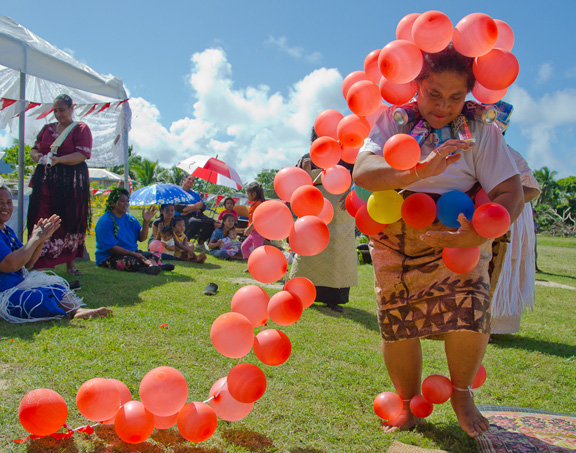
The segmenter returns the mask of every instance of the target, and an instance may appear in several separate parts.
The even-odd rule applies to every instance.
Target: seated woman
[[[218,229],[213,232],[210,240],[208,246],[210,250],[210,254],[220,259],[236,260],[240,260],[244,259],[241,251],[237,251],[234,255],[230,255],[224,245],[224,239],[228,237],[229,230],[235,230],[235,217],[231,214],[224,214],[222,221],[223,227]]]
[[[33,322],[54,319],[68,315],[73,318],[92,318],[112,315],[112,310],[103,307],[95,309],[80,308],[83,304],[81,299],[71,290],[67,281],[53,273],[38,271],[27,272],[27,268],[32,268],[40,255],[43,245],[61,225],[61,220],[56,214],[47,219],[39,219],[32,230],[27,244],[23,245],[11,228],[6,225],[13,212],[12,195],[8,188],[0,185],[0,317],[8,322],[14,323]]]
[[[161,266],[157,257],[152,253],[139,251],[137,242],[147,240],[150,221],[156,212],[156,208],[144,209],[142,213],[143,221],[142,227],[134,216],[128,213],[129,203],[129,194],[126,189],[118,187],[112,190],[107,200],[105,212],[98,221],[95,229],[96,235],[96,262],[98,266],[131,272],[140,272],[153,275],[159,274],[161,270],[172,271],[175,265],[168,263]]]

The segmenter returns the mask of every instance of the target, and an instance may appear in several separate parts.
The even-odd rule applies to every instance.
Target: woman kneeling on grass
[[[111,192],[106,203],[106,211],[98,221],[95,229],[96,235],[96,262],[98,266],[131,272],[138,272],[155,275],[159,274],[161,270],[170,271],[174,269],[174,265],[170,263],[161,265],[158,258],[150,252],[142,252],[138,250],[138,243],[147,240],[150,221],[156,212],[156,208],[144,209],[142,213],[143,222],[142,227],[134,216],[128,213],[129,203],[129,192],[123,188],[115,188]]]
[[[41,271],[27,271],[36,263],[44,244],[61,226],[61,220],[56,214],[47,219],[39,219],[33,228],[26,246],[21,242],[11,228],[6,225],[13,212],[12,195],[8,188],[0,185],[0,316],[7,322],[18,323],[48,320],[68,315],[74,318],[90,318],[108,316],[112,314],[112,310],[103,307],[95,309],[79,308],[84,304],[70,288],[68,282],[55,274]]]

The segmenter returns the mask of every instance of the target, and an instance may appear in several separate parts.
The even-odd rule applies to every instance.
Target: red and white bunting
[[[75,104],[74,106],[76,114],[78,117],[82,118],[88,115],[97,114],[110,110],[116,111],[120,106],[130,99],[125,99],[119,101],[102,103],[84,104]],[[53,103],[41,103],[26,101],[27,106],[25,110],[28,114],[29,117],[36,117],[37,120],[43,119],[49,116],[53,110]],[[0,98],[0,111],[12,106],[18,102],[17,100],[6,98]],[[14,112],[14,117],[18,117],[20,112]]]

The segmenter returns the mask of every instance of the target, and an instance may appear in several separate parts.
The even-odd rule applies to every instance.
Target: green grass
[[[359,266],[359,286],[353,289],[343,315],[336,314],[317,304],[305,311],[301,319],[292,326],[280,327],[290,338],[294,349],[288,362],[278,367],[261,366],[268,378],[268,389],[249,416],[238,422],[220,421],[215,436],[201,444],[186,442],[175,429],[156,431],[147,442],[133,447],[120,441],[110,426],[98,426],[94,435],[77,434],[68,440],[39,439],[20,446],[12,441],[27,436],[18,419],[18,405],[23,396],[33,388],[48,387],[60,393],[69,405],[68,423],[75,428],[87,424],[75,407],[75,392],[84,381],[95,377],[116,378],[125,382],[137,400],[140,379],[154,367],[168,365],[181,370],[190,385],[189,401],[206,401],[211,385],[239,361],[222,357],[211,345],[209,333],[214,318],[228,311],[231,297],[242,285],[255,283],[243,271],[246,263],[218,261],[210,257],[205,265],[179,264],[174,272],[157,276],[123,273],[97,268],[93,262],[79,262],[81,293],[89,307],[106,306],[114,308],[114,319],[57,321],[14,326],[0,321],[0,451],[102,452],[106,451],[193,452],[351,452],[386,451],[394,440],[421,447],[445,449],[454,452],[476,452],[476,443],[461,431],[448,404],[437,406],[425,424],[416,431],[383,435],[371,404],[379,392],[393,390],[381,359],[371,265]],[[520,334],[500,336],[488,349],[484,360],[489,380],[477,393],[477,403],[527,407],[576,414],[576,330],[575,289],[537,285],[535,310],[524,315]],[[539,239],[539,267],[545,272],[536,276],[539,282],[553,282],[576,287],[576,240]],[[424,376],[435,373],[448,374],[441,341],[424,341]],[[216,297],[204,296],[201,291],[210,280],[220,285]],[[270,295],[282,288],[278,284],[265,287]],[[260,364],[251,352],[244,361]],[[94,237],[88,236],[89,251],[94,252]]]

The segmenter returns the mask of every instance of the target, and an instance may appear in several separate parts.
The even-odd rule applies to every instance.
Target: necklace
[[[16,239],[10,231],[10,229],[9,231],[5,225],[2,229],[1,227],[0,230],[3,234],[8,240],[8,244],[10,247],[12,252],[13,252],[19,249],[20,247]]]

